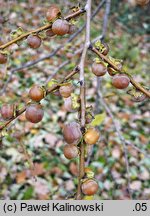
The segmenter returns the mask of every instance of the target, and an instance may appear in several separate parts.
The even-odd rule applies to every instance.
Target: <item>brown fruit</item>
[[[139,5],[144,6],[150,2],[150,0],[136,0],[136,3]]]
[[[2,104],[1,111],[1,115],[4,120],[9,120],[14,117],[15,107],[13,104],[4,104],[3,106]]]
[[[103,62],[98,63],[94,62],[92,66],[92,72],[97,76],[101,76],[105,75],[107,71],[107,67],[105,66]]]
[[[104,49],[102,53],[103,55],[107,55],[109,51],[109,47],[108,44],[104,43],[103,44],[105,49]]]
[[[58,6],[56,5],[51,5],[48,9],[46,13],[46,18],[48,21],[52,21],[57,18],[60,13],[60,10]]]
[[[46,32],[46,36],[49,37],[53,37],[55,35],[53,31],[51,30],[53,29],[48,29]]]
[[[5,54],[0,53],[0,64],[5,64],[7,61],[7,55]]]
[[[80,129],[80,125],[78,123],[74,122],[68,124],[66,124],[63,129],[63,135],[66,142],[70,144],[77,144],[81,138],[82,136],[81,130]]]
[[[36,49],[40,47],[41,43],[41,38],[39,36],[35,35],[29,35],[27,38],[27,42],[30,47],[34,49]]]
[[[81,187],[82,191],[83,194],[86,195],[90,196],[95,194],[98,190],[99,187],[96,181],[92,179],[87,179],[86,181],[82,183]]]
[[[35,85],[30,89],[29,93],[29,97],[34,101],[38,102],[44,98],[44,91],[40,86],[36,85]]]
[[[54,33],[55,34],[62,36],[68,33],[69,29],[69,23],[65,20],[58,19],[53,23],[52,28],[52,30]]]
[[[33,123],[37,123],[41,121],[44,115],[44,112],[41,105],[39,104],[32,104],[27,107],[25,115],[27,120]]]
[[[88,128],[84,136],[84,139],[87,144],[91,145],[95,144],[98,140],[100,136],[100,135],[99,131],[95,128],[93,127],[89,128]]]
[[[72,159],[77,157],[79,152],[77,146],[76,146],[72,144],[68,145],[65,145],[63,150],[64,156],[68,159]]]
[[[73,90],[73,88],[72,84],[69,83],[69,84],[62,86],[59,88],[59,91],[62,97],[66,98],[70,97]]]
[[[117,74],[113,77],[112,81],[112,85],[118,89],[122,89],[127,88],[130,82],[130,80],[128,76],[124,74]]]

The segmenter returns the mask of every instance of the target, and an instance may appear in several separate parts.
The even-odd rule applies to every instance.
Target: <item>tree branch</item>
[[[60,84],[68,80],[72,77],[79,72],[79,70],[77,66],[73,71],[69,74],[61,81],[57,84],[54,85],[46,90],[46,94],[48,95],[49,94],[60,87]],[[0,127],[0,131],[1,131],[5,128],[13,121],[19,116],[26,111],[26,106],[16,112],[16,115],[11,119],[7,121],[2,125]],[[27,104],[28,104],[32,101],[28,101]]]
[[[52,23],[48,24],[47,24],[41,27],[34,30],[32,30],[23,34],[16,38],[0,46],[0,49],[4,49],[17,42],[25,38],[31,34],[39,33],[40,32],[44,30],[50,29],[52,27]],[[65,20],[69,20],[76,17],[85,12],[85,10],[84,9],[80,9],[80,10],[69,15],[64,18]]]
[[[87,4],[85,8],[86,8],[87,13],[86,18],[86,29],[85,42],[79,66],[80,72],[80,91],[81,115],[81,128],[84,133],[85,130],[85,115],[86,109],[85,92],[85,80],[84,73],[85,61],[87,53],[88,48],[90,44],[90,28],[91,10],[91,0],[87,0]],[[80,144],[80,148],[79,165],[79,174],[78,181],[79,179],[77,193],[76,199],[82,199],[81,186],[81,181],[84,175],[85,161],[84,142],[83,140]]]
[[[109,64],[110,66],[118,72],[127,74],[130,79],[131,84],[136,88],[142,92],[148,97],[150,98],[150,91],[147,90],[137,82],[136,82],[130,74],[120,69],[106,56],[101,53],[95,48],[91,45],[90,44],[89,49],[99,56],[99,57]]]

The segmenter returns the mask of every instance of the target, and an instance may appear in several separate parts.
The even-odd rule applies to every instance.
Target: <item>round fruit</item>
[[[89,195],[89,196],[93,195],[97,192],[99,187],[98,186],[97,182],[95,180],[91,179],[87,179],[86,181],[82,183],[81,188],[84,195]]]
[[[35,85],[30,89],[29,93],[29,97],[34,101],[38,102],[44,98],[44,91],[40,86],[36,85]]]
[[[44,115],[44,112],[41,105],[39,104],[32,104],[27,107],[25,115],[27,120],[33,123],[37,123],[41,121]]]
[[[91,145],[95,144],[98,140],[100,136],[100,135],[99,131],[95,128],[93,127],[89,128],[88,128],[84,136],[84,139],[87,144]]]
[[[77,29],[75,25],[70,25],[69,28],[68,34],[72,34],[76,32]]]
[[[149,3],[150,0],[136,0],[136,3],[139,5],[143,6]]]
[[[4,120],[9,120],[14,117],[14,114],[15,108],[13,104],[4,104],[3,106],[2,104],[1,111],[1,115]]]
[[[49,21],[51,21],[57,18],[57,17],[60,12],[60,10],[58,6],[56,5],[51,5],[48,9],[46,15],[46,19]]]
[[[72,159],[77,157],[78,155],[78,151],[79,153],[77,146],[76,146],[72,144],[68,145],[65,145],[63,150],[64,156],[68,159]]]
[[[0,53],[0,64],[5,64],[7,61],[7,55],[5,54]]]
[[[27,39],[27,42],[30,47],[34,49],[39,48],[41,44],[41,38],[39,36],[35,35],[29,35]]]
[[[108,44],[104,43],[103,44],[104,46],[104,50],[102,52],[103,55],[107,55],[109,51],[109,48]]]
[[[59,88],[59,91],[62,97],[66,98],[70,97],[73,90],[73,88],[72,84],[69,83],[69,84],[62,86]]]
[[[46,32],[46,36],[49,37],[53,37],[55,35],[53,31],[51,30],[53,29],[48,29]]]
[[[104,64],[104,63],[101,62],[99,63],[94,62],[92,66],[92,72],[97,76],[102,76],[106,74],[107,70],[107,68]]]
[[[81,139],[82,135],[80,128],[80,125],[78,123],[74,122],[68,124],[66,124],[63,129],[63,135],[66,142],[70,144],[77,144],[80,139]]]
[[[130,82],[130,80],[128,76],[124,74],[117,74],[113,77],[112,82],[113,86],[119,89],[122,89],[127,88]]]
[[[69,23],[65,20],[58,19],[53,23],[52,27],[52,31],[56,34],[62,36],[68,33],[69,29]]]

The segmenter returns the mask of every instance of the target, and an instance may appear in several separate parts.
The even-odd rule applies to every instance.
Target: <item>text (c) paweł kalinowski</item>
[[[86,212],[91,211],[103,211],[104,209],[103,203],[85,204],[73,204],[67,203],[61,204],[58,202],[56,203],[52,203],[52,205],[49,204],[51,203],[43,204],[33,204],[21,203],[20,206],[20,211],[29,211],[34,212],[51,211],[82,211]]]

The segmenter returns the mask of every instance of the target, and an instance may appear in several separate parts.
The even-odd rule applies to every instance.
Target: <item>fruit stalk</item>
[[[130,82],[134,87],[142,92],[148,97],[150,98],[150,91],[149,91],[146,89],[141,85],[133,79],[133,78],[130,74],[125,71],[122,71],[124,70],[118,68],[109,58],[101,53],[94,47],[90,44],[89,49],[96,54],[102,59],[109,64],[112,68],[118,72],[126,74],[130,78]]]

